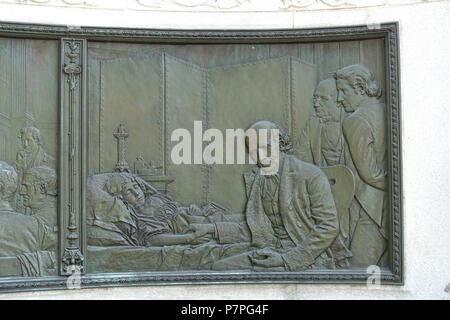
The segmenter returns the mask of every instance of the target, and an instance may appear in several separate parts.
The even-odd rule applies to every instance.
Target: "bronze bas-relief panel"
[[[378,30],[359,27],[307,30],[241,31],[236,32],[115,30],[87,28],[68,31],[63,28],[2,24],[0,66],[8,66],[2,84],[2,113],[23,111],[24,124],[15,116],[2,120],[2,187],[3,209],[0,245],[1,287],[5,290],[40,288],[72,288],[74,275],[80,287],[160,283],[281,282],[365,282],[380,279],[381,283],[402,283],[401,213],[397,31],[396,24],[382,25]],[[246,161],[235,165],[237,158],[227,157],[227,129],[277,129],[278,171],[264,175],[265,160],[258,156],[255,163],[249,163],[248,144],[242,144]],[[15,41],[30,46],[24,58],[26,68],[11,63],[1,64],[5,59],[17,59]],[[172,136],[180,129],[192,139],[180,149],[181,142]],[[34,85],[32,71],[49,78]],[[266,150],[272,146],[259,139],[255,147]],[[53,261],[51,272],[43,269],[46,259]],[[216,160],[213,164],[202,158],[206,151]],[[29,221],[30,228],[19,228],[20,219]],[[56,217],[50,227],[41,217]],[[209,129],[215,130],[214,138],[202,136]],[[11,38],[12,29],[25,39]],[[45,199],[34,205],[27,204],[34,198]],[[174,161],[174,154],[183,157],[185,163]],[[213,144],[223,137],[223,149]],[[54,178],[54,189],[49,187],[49,174]],[[51,199],[53,207],[46,207],[45,197]],[[41,238],[30,241],[35,232]]]
[[[0,277],[22,276],[29,277],[58,275],[58,256],[57,187],[58,129],[59,125],[58,112],[58,42],[51,40],[33,40],[0,38],[0,72],[2,76],[0,87],[0,141],[0,173],[1,177],[0,224],[0,262]]]

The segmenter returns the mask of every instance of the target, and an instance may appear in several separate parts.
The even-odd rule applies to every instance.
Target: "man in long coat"
[[[252,125],[249,129],[275,129],[279,130],[279,172],[272,175],[261,174],[261,167],[270,165],[258,156],[258,169],[244,175],[248,200],[246,206],[246,221],[250,230],[252,250],[217,262],[212,269],[245,269],[250,267],[255,270],[288,271],[298,271],[312,268],[319,269],[335,269],[335,257],[343,254],[347,250],[344,246],[332,251],[331,246],[339,235],[339,222],[335,204],[328,179],[321,169],[311,164],[304,162],[289,154],[292,148],[292,144],[288,135],[284,133],[278,125],[268,121],[260,121]],[[232,238],[233,230],[230,225],[228,234]],[[258,149],[263,147],[258,143]],[[226,228],[224,224],[219,228]]]
[[[351,241],[350,248],[353,254],[352,264],[361,266],[376,265],[386,265],[387,247],[387,171],[386,123],[385,116],[385,104],[380,100],[381,90],[370,70],[361,65],[351,65],[337,71],[335,76],[337,80],[338,98],[349,115],[343,122],[343,132],[348,146],[349,154],[347,164],[354,173],[356,185],[355,197],[359,201],[354,201],[350,209]]]

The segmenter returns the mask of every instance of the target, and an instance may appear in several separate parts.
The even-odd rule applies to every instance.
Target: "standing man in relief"
[[[46,166],[52,168],[56,167],[55,159],[51,156],[43,149],[42,144],[40,131],[34,127],[26,127],[19,130],[18,136],[21,141],[22,149],[18,151],[16,158],[15,166],[18,170],[23,171],[30,168],[41,166]]]
[[[335,79],[337,80],[338,100],[349,114],[343,122],[343,131],[352,161],[346,163],[352,170],[355,176],[356,188],[355,196],[357,200],[353,202],[350,208],[350,222],[351,242],[350,249],[354,255],[351,261],[354,266],[381,265],[386,265],[387,232],[386,228],[387,216],[386,204],[387,206],[386,139],[385,106],[380,100],[381,90],[371,71],[361,65],[357,64],[342,68],[335,73]]]
[[[19,185],[21,184],[24,171],[35,167],[44,166],[51,168],[56,169],[56,162],[54,158],[48,154],[43,148],[41,134],[37,128],[29,126],[31,127],[25,127],[19,130],[18,135],[21,142],[21,148],[17,153],[14,165],[19,175]],[[22,202],[23,199],[17,194],[15,201],[16,210],[29,214],[27,207]]]
[[[339,221],[341,237],[332,245],[345,246],[337,242],[343,241],[347,247],[350,243],[349,230],[350,229],[349,214],[349,206],[351,201],[354,201],[354,178],[352,172],[345,166],[346,162],[345,152],[346,146],[342,130],[342,122],[346,114],[340,105],[337,100],[337,95],[336,80],[333,78],[328,78],[319,82],[314,92],[313,99],[313,106],[315,110],[315,114],[310,117],[300,135],[298,146],[298,150],[299,158],[306,162],[312,163],[322,168],[328,176],[330,180],[335,181],[333,188],[336,204],[339,216]],[[350,251],[344,253],[340,260],[347,263],[352,255]]]
[[[341,124],[344,114],[343,110],[339,106],[337,102],[337,95],[336,82],[334,78],[329,78],[318,83],[313,96],[313,106],[315,110],[315,114],[309,118],[300,136],[298,149],[300,158],[304,161],[312,163],[320,167],[324,167],[341,164],[344,164],[344,147],[345,141],[342,132]]]

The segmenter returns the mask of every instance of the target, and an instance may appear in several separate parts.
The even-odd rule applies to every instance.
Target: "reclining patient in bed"
[[[127,173],[103,173],[90,176],[88,182],[88,210],[87,215],[88,253],[90,261],[90,272],[105,272],[159,270],[201,270],[210,269],[216,261],[248,250],[250,236],[244,215],[231,213],[219,205],[211,202],[203,206],[192,205],[185,207],[164,194],[160,193],[138,176]]]
[[[244,222],[244,216],[230,213],[224,208],[212,202],[200,207],[194,204],[186,207],[182,206],[171,198],[157,191],[153,187],[137,176],[129,173],[105,173],[91,176],[88,182],[88,244],[98,246],[162,246],[186,244],[195,245],[209,242],[224,243],[236,243],[249,240],[249,234],[245,223],[238,224],[234,222]],[[239,230],[233,230],[233,235],[240,234],[239,239],[229,238],[230,228],[235,228],[239,225]]]

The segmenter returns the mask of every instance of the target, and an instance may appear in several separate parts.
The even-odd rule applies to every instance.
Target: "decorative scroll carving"
[[[66,124],[62,133],[67,146],[67,157],[63,157],[62,169],[61,182],[61,195],[66,201],[61,208],[65,218],[65,213],[68,212],[67,225],[62,218],[62,231],[67,230],[66,242],[63,240],[64,247],[61,260],[63,264],[62,273],[67,274],[72,270],[75,265],[82,272],[85,266],[83,266],[84,258],[81,244],[83,241],[80,236],[80,226],[84,200],[81,198],[83,185],[82,173],[83,159],[82,155],[84,151],[81,136],[82,128],[80,124],[82,123],[83,91],[81,86],[83,81],[82,73],[84,66],[83,60],[85,47],[83,40],[67,39],[62,39],[62,45],[63,67],[62,66],[63,77],[66,81],[67,85],[63,84],[61,93],[62,99],[62,103],[63,123]]]
[[[5,3],[61,7],[76,7],[102,9],[115,9],[138,10],[173,11],[197,9],[215,11],[239,9],[253,11],[277,11],[281,9],[292,10],[325,10],[345,8],[362,8],[382,6],[388,6],[407,5],[421,3],[445,1],[447,0],[367,0],[363,1],[353,0],[288,0],[266,1],[262,3],[258,1],[244,0],[117,0],[113,1],[105,0],[0,0],[0,3]]]
[[[245,3],[251,2],[248,0],[193,0],[195,1],[189,0],[136,0],[137,3],[145,7],[154,8],[163,8],[172,5],[183,7],[193,8],[198,7],[208,7],[216,9],[229,9],[238,7]]]
[[[282,4],[281,8],[306,8],[323,5],[323,6],[328,7],[334,8],[339,7],[353,7],[358,6],[357,1],[347,0],[281,0]],[[388,0],[376,0],[372,1],[368,1],[373,5],[385,4]]]
[[[323,10],[339,8],[361,8],[383,6],[388,6],[407,5],[421,3],[427,3],[431,1],[427,0],[367,0],[363,1],[353,0],[280,0],[281,2],[280,9],[305,10]],[[436,0],[432,2],[444,1],[442,0]]]
[[[98,5],[95,3],[99,1],[97,0],[14,0],[10,1],[6,0],[7,1],[0,1],[1,2],[17,3],[24,4],[33,4],[48,5],[52,5],[60,3],[63,4],[74,6],[85,6],[94,7]]]
[[[65,6],[74,7],[112,9],[134,9],[141,10],[146,8],[153,9],[169,9],[196,8],[200,7],[212,9],[229,9],[236,8],[245,3],[249,3],[251,0],[170,0],[117,0],[113,1],[105,0],[24,0],[0,0],[0,2],[19,4],[50,6]]]
[[[96,2],[98,1],[92,0],[61,0],[62,2],[66,4],[73,5],[84,6],[82,5],[91,6],[97,6]]]

